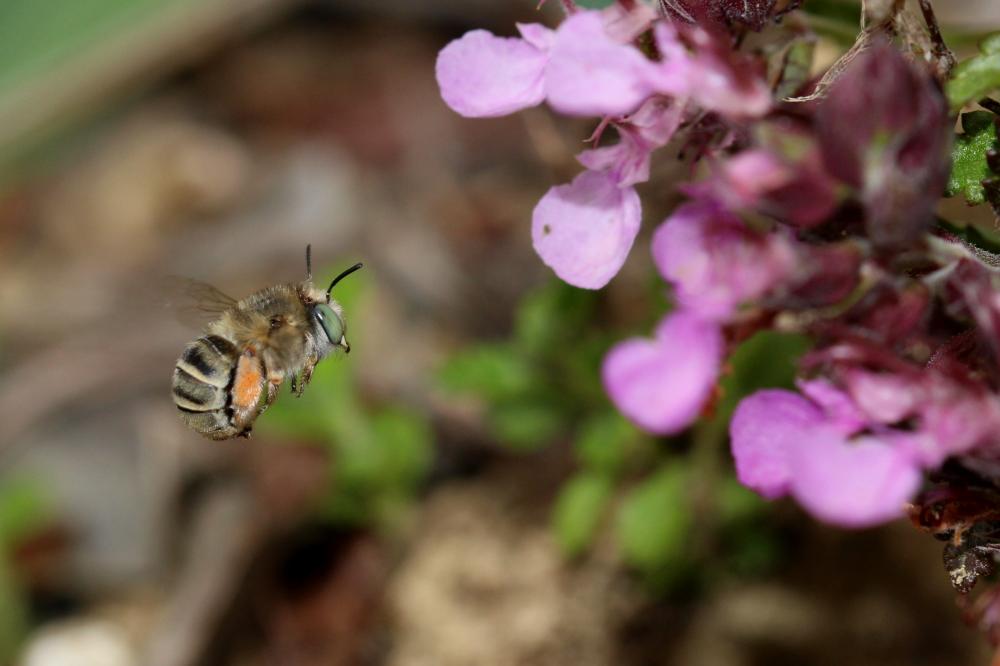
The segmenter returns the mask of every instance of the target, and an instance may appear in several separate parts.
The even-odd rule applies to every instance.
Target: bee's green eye
[[[320,304],[315,307],[314,314],[321,324],[331,344],[338,345],[344,334],[344,323],[338,314],[326,305]]]

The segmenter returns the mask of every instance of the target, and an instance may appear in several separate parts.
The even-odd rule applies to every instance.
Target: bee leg
[[[282,380],[281,378],[271,378],[267,384],[267,391],[264,402],[258,411],[257,415],[263,414],[273,403],[278,395]]]
[[[296,391],[296,397],[300,397],[310,382],[315,367],[318,362],[318,358],[312,357],[307,360],[307,361],[302,371],[298,383],[293,385],[293,390]]]

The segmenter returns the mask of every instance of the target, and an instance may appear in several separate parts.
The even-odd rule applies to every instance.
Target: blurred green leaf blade
[[[565,554],[571,557],[579,555],[589,547],[595,536],[606,506],[612,493],[612,484],[606,476],[588,472],[584,472],[572,478],[562,486],[553,511],[553,528],[556,540]]]

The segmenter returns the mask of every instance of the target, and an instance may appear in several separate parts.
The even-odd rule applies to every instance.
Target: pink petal
[[[674,285],[678,300],[686,307],[695,310],[704,316],[716,319],[725,319],[743,302],[761,296],[787,276],[794,266],[794,252],[782,237],[774,234],[763,236],[751,231],[735,216],[710,202],[692,202],[681,206],[654,233],[652,244],[653,257],[662,275]]]
[[[685,34],[693,47],[691,53],[679,38],[677,28],[668,21],[661,21],[654,27],[654,34],[661,57],[661,65],[654,84],[657,90],[672,95],[688,95],[703,108],[737,118],[761,116],[769,111],[772,99],[767,83],[751,62],[741,55],[733,52],[729,45],[702,28],[686,26]]]
[[[602,374],[605,389],[619,410],[639,426],[653,433],[668,434],[683,430],[695,420],[712,390],[717,378],[723,345],[719,328],[683,311],[666,316],[659,325],[654,339],[633,339],[624,341],[615,346],[604,359]]]
[[[541,51],[546,52],[550,50],[555,38],[555,31],[541,24],[533,23],[516,23],[516,27],[523,38],[528,43]]]
[[[617,2],[602,10],[602,18],[607,34],[614,40],[623,44],[631,42],[638,37],[650,27],[658,17],[657,11],[651,6],[643,2],[633,3],[628,9],[621,3]]]
[[[544,100],[544,75],[548,54],[528,41],[516,38],[501,38],[482,30],[474,30],[448,44],[437,56],[436,74],[442,97],[449,107],[465,117],[487,117],[500,116],[537,105]],[[522,26],[522,34],[531,35],[531,42],[542,43],[544,27]]]
[[[545,75],[545,88],[549,104],[559,112],[572,115],[599,116],[605,115],[620,116],[636,109],[652,92],[650,81],[657,67],[632,46],[615,42],[606,34],[600,12],[580,11],[567,18],[558,28]]]
[[[793,494],[802,506],[820,520],[845,527],[867,527],[902,517],[906,503],[917,493],[921,480],[921,473],[903,447],[892,446],[872,437],[849,442],[832,431],[821,430],[789,451]]]
[[[773,499],[786,494],[791,486],[791,469],[789,463],[789,451],[804,444],[817,429],[824,427],[824,415],[815,405],[798,394],[783,390],[761,390],[740,401],[730,423],[731,448],[739,481],[768,499]]]
[[[584,171],[569,184],[553,187],[546,193],[535,207],[532,218],[532,234],[534,248],[541,258],[561,279],[574,286],[592,289],[602,288],[618,272],[625,261],[639,229],[641,217],[641,204],[637,194],[633,188],[620,188],[615,176],[607,172]]]
[[[848,394],[838,388],[828,380],[821,378],[796,382],[798,387],[804,395],[821,408],[829,424],[844,435],[854,434],[862,430],[867,426],[868,420]]]
[[[846,372],[845,382],[855,402],[871,421],[886,424],[895,423],[909,416],[918,405],[924,393],[923,388],[907,377],[885,373],[874,373],[856,369]]]
[[[648,180],[652,152],[669,142],[679,126],[683,115],[684,103],[670,103],[663,98],[655,97],[647,100],[635,114],[615,124],[620,137],[618,144],[584,151],[577,155],[578,161],[590,170],[607,170],[614,175],[620,186],[631,186]]]

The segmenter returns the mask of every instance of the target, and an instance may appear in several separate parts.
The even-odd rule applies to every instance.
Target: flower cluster
[[[790,495],[819,520],[861,528],[896,518],[916,502],[926,477],[952,460],[984,477],[1000,477],[1000,260],[948,232],[936,221],[935,208],[948,180],[953,123],[941,85],[924,63],[907,57],[885,36],[873,35],[817,101],[795,105],[778,100],[762,74],[762,63],[736,48],[732,30],[758,29],[774,18],[774,2],[716,2],[665,2],[659,14],[640,2],[621,2],[601,11],[572,10],[554,31],[539,25],[518,25],[521,38],[502,38],[477,30],[449,44],[440,54],[436,72],[444,100],[460,114],[479,117],[505,114],[542,103],[563,114],[592,116],[617,129],[618,143],[583,151],[577,158],[586,169],[570,183],[551,188],[533,210],[533,245],[544,262],[567,283],[586,288],[602,288],[622,267],[640,229],[641,202],[633,186],[649,178],[651,156],[673,139],[695,141],[695,132],[713,133],[703,145],[704,178],[679,186],[687,198],[652,234],[651,255],[676,304],[651,336],[619,342],[604,358],[602,381],[620,412],[651,433],[672,434],[686,429],[710,406],[727,353],[753,332],[769,328],[807,333],[816,344],[801,364],[798,391],[762,390],[743,399],[730,423],[731,446],[739,480],[768,499]]]

